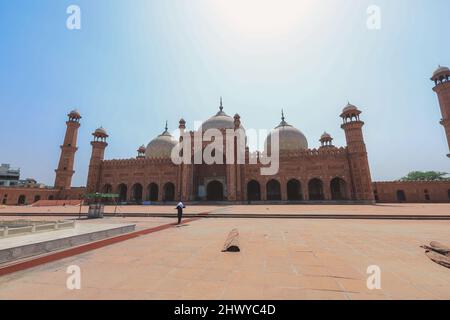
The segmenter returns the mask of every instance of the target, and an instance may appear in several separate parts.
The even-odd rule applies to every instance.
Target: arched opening
[[[214,180],[214,181],[209,182],[207,186],[207,200],[210,201],[222,201],[224,197],[224,192],[222,183],[218,181]]]
[[[108,184],[105,184],[103,188],[103,193],[107,193],[108,194],[112,193],[112,185]]]
[[[347,191],[346,182],[342,178],[336,177],[337,178],[332,179],[330,183],[331,195],[332,200],[346,200],[348,199],[347,195]]]
[[[448,199],[450,202],[450,188],[448,191]]]
[[[132,190],[133,200],[138,203],[142,202],[142,198],[143,188],[141,184],[137,183],[133,185]]]
[[[302,200],[301,183],[296,179],[292,179],[288,181],[287,186],[287,196],[288,200],[295,201],[297,201]]]
[[[431,198],[428,190],[426,188],[424,191],[424,196],[426,201],[431,201]]]
[[[374,198],[377,203],[379,200],[378,191],[376,190],[374,190]]]
[[[247,187],[247,197],[248,201],[257,201],[261,200],[260,183],[254,180],[252,180],[248,182]]]
[[[273,180],[273,179],[269,181],[268,182],[266,186],[267,192],[267,200],[281,200],[281,189],[280,184],[277,180]]]
[[[151,201],[155,202],[158,201],[158,195],[159,191],[158,186],[156,183],[150,183],[148,187],[148,200]]]
[[[51,194],[48,198],[48,200],[54,200],[54,196],[52,195]]]
[[[127,199],[127,186],[124,184],[120,184],[118,187],[119,201],[121,202],[125,202]]]
[[[34,202],[40,201],[41,200],[41,196],[40,195],[36,195],[34,198]]]
[[[164,185],[164,196],[163,201],[174,201],[175,199],[175,186],[173,183],[169,182]]]
[[[402,190],[397,190],[396,194],[397,196],[397,201],[400,202],[406,202],[406,196],[404,191]]]
[[[309,200],[317,201],[318,200],[324,200],[323,185],[322,181],[320,179],[316,178],[312,179],[311,179],[308,184]]]
[[[18,199],[18,205],[24,205],[26,201],[26,196],[24,195],[20,195]]]

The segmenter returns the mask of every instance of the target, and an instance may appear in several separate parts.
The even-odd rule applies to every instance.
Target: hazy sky
[[[172,131],[182,116],[190,129],[194,121],[205,120],[218,111],[219,96],[223,96],[225,110],[230,116],[238,112],[245,128],[270,129],[280,122],[280,109],[284,108],[287,121],[305,134],[311,147],[318,147],[320,134],[325,130],[334,136],[337,147],[345,144],[339,113],[348,100],[363,110],[364,130],[373,180],[397,179],[412,170],[433,170],[450,171],[450,165],[443,127],[438,123],[441,117],[430,76],[439,64],[450,65],[449,22],[450,4],[449,0],[298,0],[294,1],[234,0],[131,0],[40,0],[0,0],[0,162],[21,168],[22,178],[31,177],[48,184],[53,184],[68,111],[76,107],[82,115],[73,185],[85,185],[91,148],[89,143],[94,129],[101,125],[111,134],[105,158],[135,158],[137,148],[162,132],[166,118]],[[81,30],[68,30],[66,7],[76,3],[81,9]],[[373,4],[381,8],[381,30],[367,29],[367,8]]]

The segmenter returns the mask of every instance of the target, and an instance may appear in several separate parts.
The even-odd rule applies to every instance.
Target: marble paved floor
[[[143,236],[0,278],[0,299],[450,299],[450,270],[429,261],[420,245],[434,240],[450,244],[450,221],[391,221],[260,219],[201,219],[180,227],[175,227]],[[221,249],[229,231],[237,227],[240,232],[241,253],[222,253]],[[71,265],[78,265],[81,271],[81,290],[67,290],[66,283],[68,276],[66,268]],[[381,290],[369,290],[366,285],[369,265],[378,265],[381,271]],[[124,218],[119,222],[141,222],[140,226],[162,224],[168,220],[149,218]]]

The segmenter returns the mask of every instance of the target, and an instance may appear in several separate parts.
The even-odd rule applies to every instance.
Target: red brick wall
[[[373,185],[374,193],[377,199],[377,202],[386,203],[396,203],[401,202],[398,196],[398,192],[404,191],[403,192],[408,203],[449,203],[450,201],[449,195],[450,189],[450,181],[442,181],[430,182],[426,181],[420,182],[393,182],[374,182]],[[425,197],[428,193],[429,200]]]
[[[24,196],[25,198],[24,205],[29,205],[35,202],[39,196],[39,200],[65,200],[63,199],[72,200],[76,200],[81,199],[81,195],[85,194],[85,188],[75,188],[60,190],[56,189],[34,188],[28,188],[24,187],[20,188],[8,187],[2,187],[0,190],[0,205],[19,205],[19,197]]]
[[[164,186],[167,183],[173,183],[175,186],[175,198],[178,198],[179,190],[178,176],[179,174],[179,166],[173,164],[170,159],[149,159],[143,158],[141,159],[109,160],[102,161],[101,168],[100,180],[97,192],[104,192],[103,188],[107,185],[111,185],[113,192],[118,193],[118,186],[124,183],[127,187],[127,200],[132,202],[133,198],[132,188],[134,184],[141,184],[143,189],[143,200],[147,200],[148,196],[148,186],[152,183],[157,183],[159,192],[158,195],[158,200],[162,202]]]

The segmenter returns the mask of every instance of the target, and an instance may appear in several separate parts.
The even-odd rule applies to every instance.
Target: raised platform
[[[40,232],[48,232],[57,230],[62,229],[74,228],[75,224],[75,221],[38,221],[19,219],[21,220],[3,221],[0,220],[0,239],[2,238],[16,236],[22,236],[26,234],[30,234]]]
[[[85,224],[77,223],[73,229],[69,229],[40,233],[31,234],[1,239],[0,242],[0,264],[8,263],[17,260],[64,249],[115,236],[122,234],[131,232],[135,230],[135,224],[106,224],[101,223],[91,224]]]

